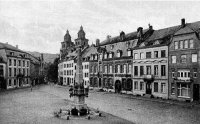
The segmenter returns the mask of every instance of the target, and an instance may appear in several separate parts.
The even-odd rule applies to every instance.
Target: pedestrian
[[[31,83],[31,92],[32,90],[32,81]]]
[[[73,90],[72,86],[70,86],[69,93],[70,98],[71,98],[73,94]]]

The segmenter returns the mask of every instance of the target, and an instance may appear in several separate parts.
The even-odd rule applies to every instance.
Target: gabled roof
[[[115,36],[117,37],[110,38],[109,40],[107,39],[101,42],[100,45],[100,46],[104,45],[111,44],[119,42],[121,42],[120,36]],[[132,40],[137,38],[137,31],[133,32],[130,33],[126,34],[125,33],[125,37],[124,41]],[[143,31],[143,35],[144,34],[150,29],[144,29]]]
[[[186,27],[181,28],[180,30],[175,33],[175,35],[177,35],[191,33],[195,32],[200,33],[200,21],[197,22],[189,23],[188,23],[184,26]]]
[[[25,52],[11,45],[6,43],[1,43],[0,41],[0,49],[7,49],[21,52]]]
[[[182,27],[179,25],[180,26],[175,26],[167,28],[156,30],[154,30],[153,34],[148,38],[147,38],[145,42],[157,40],[162,39],[168,36],[172,35],[178,30]]]
[[[82,55],[83,58],[90,56],[91,54],[95,54],[99,52],[97,52],[97,47],[91,46],[85,50]]]

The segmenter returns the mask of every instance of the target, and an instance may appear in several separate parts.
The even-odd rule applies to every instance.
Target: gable
[[[190,28],[187,26],[183,28],[182,28],[175,33],[174,35],[178,35],[182,34],[193,33],[194,31]]]

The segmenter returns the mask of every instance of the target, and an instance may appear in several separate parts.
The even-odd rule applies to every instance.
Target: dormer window
[[[102,56],[104,55],[100,54],[99,58],[100,56],[100,60],[102,60]]]
[[[109,58],[113,58],[113,52],[110,52],[109,54]]]
[[[132,56],[132,51],[129,49],[127,50],[128,56]]]
[[[114,45],[110,45],[111,49],[111,51],[114,47]]]
[[[161,41],[157,40],[153,43],[153,45],[157,45],[161,43],[159,42]]]
[[[126,43],[127,48],[128,47],[130,46],[130,42],[128,40]]]
[[[96,55],[98,54],[94,55],[94,60],[97,60],[98,55]]]
[[[145,45],[145,43],[144,42],[140,44],[140,47],[144,47]]]
[[[91,54],[91,60],[94,60],[93,54]]]
[[[14,54],[14,52],[10,52],[10,55],[13,56]]]
[[[107,53],[104,53],[104,59],[107,59]]]
[[[122,51],[121,50],[117,50],[117,57],[121,57],[122,55]]]

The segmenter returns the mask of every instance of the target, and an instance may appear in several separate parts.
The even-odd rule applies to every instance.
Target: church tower
[[[78,33],[78,37],[79,38],[75,39],[75,45],[76,49],[77,47],[81,47],[84,48],[88,46],[88,39],[85,38],[85,33],[82,26],[81,26],[79,32]]]
[[[71,37],[68,30],[67,29],[65,36],[64,35],[64,40],[65,41],[61,42],[61,47],[60,51],[61,59],[65,59],[63,58],[67,55],[68,51],[72,49],[73,47],[74,49],[74,44],[71,40]]]

